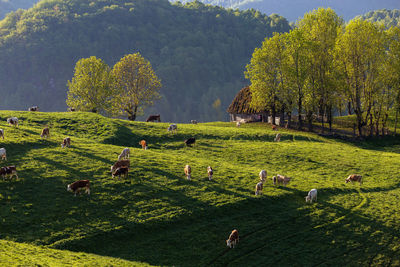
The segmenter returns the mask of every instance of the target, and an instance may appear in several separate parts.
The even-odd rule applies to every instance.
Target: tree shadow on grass
[[[145,223],[130,222],[126,221],[117,229],[57,244],[56,248],[80,251],[144,262],[156,265],[175,265],[179,266],[208,265],[211,261],[214,266],[236,265],[241,266],[244,262],[248,266],[279,264],[306,265],[311,262],[315,264],[338,264],[373,263],[377,253],[371,250],[375,248],[380,251],[389,251],[389,244],[380,244],[381,239],[395,234],[397,230],[378,224],[374,220],[361,215],[358,211],[354,212],[337,205],[322,201],[302,209],[304,202],[294,201],[292,195],[271,198],[267,196],[260,198],[247,198],[238,202],[217,207],[211,206],[177,192],[166,190],[157,191],[172,205],[179,205],[190,212],[165,220],[151,220]],[[326,208],[336,211],[337,216],[346,216],[341,221],[331,222],[325,217],[314,217],[310,214],[316,210]],[[238,229],[242,238],[236,249],[226,250],[225,240],[233,228]],[[144,184],[142,189],[154,194],[154,189]],[[297,196],[305,192],[295,192]],[[366,225],[361,229],[356,225]],[[378,236],[375,231],[381,232]]]

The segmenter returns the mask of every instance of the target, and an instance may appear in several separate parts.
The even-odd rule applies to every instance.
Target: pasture
[[[0,181],[0,264],[41,265],[59,266],[64,265],[134,266],[139,265],[174,266],[290,266],[320,266],[400,265],[399,219],[400,175],[400,148],[397,140],[353,143],[320,137],[314,134],[280,129],[281,142],[273,142],[276,134],[267,124],[244,124],[238,128],[232,123],[178,124],[177,133],[167,132],[168,123],[132,122],[106,118],[92,113],[36,113],[9,111],[0,111],[0,128],[5,129],[5,140],[0,139],[0,146],[7,149],[7,162],[1,162],[1,166],[16,165],[20,180]],[[111,178],[110,168],[124,147],[130,147],[131,168],[127,179]],[[92,187],[90,196],[83,194],[76,197],[65,189],[68,184],[81,179],[90,179]],[[268,172],[262,196],[254,196],[255,186],[259,180],[258,173],[262,168]],[[239,230],[240,240],[235,249],[228,249],[225,242],[233,228]],[[277,174],[293,177],[287,187],[273,185],[271,177]],[[306,205],[304,198],[312,187],[318,189],[318,202]],[[363,184],[345,184],[345,178],[352,173],[363,175]],[[7,126],[6,119],[11,116],[19,117],[19,128]],[[187,163],[192,166],[192,180],[187,182],[183,169]],[[50,127],[50,139],[40,139],[40,133],[44,126]],[[67,136],[71,136],[71,148],[60,148],[61,140]],[[184,147],[183,140],[194,136],[197,143],[192,147]],[[210,164],[214,170],[213,181],[208,181],[207,168]],[[138,143],[142,139],[147,141],[149,149],[144,151]]]

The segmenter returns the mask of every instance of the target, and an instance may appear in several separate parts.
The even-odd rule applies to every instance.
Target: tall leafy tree
[[[344,93],[348,101],[350,101],[356,115],[357,121],[357,127],[359,135],[362,136],[362,128],[367,125],[369,120],[372,133],[372,122],[373,118],[372,109],[378,93],[379,93],[380,87],[378,83],[379,71],[383,61],[386,49],[385,48],[384,35],[383,28],[373,23],[357,19],[349,22],[344,31],[337,40],[336,45],[336,59],[337,67],[341,71],[346,82],[344,89]]]
[[[303,106],[305,90],[306,80],[308,76],[310,66],[308,57],[309,55],[308,50],[309,43],[306,41],[303,30],[298,28],[294,28],[287,36],[287,42],[285,54],[287,58],[286,70],[288,79],[289,87],[293,90],[290,90],[295,100],[297,106],[298,116],[298,125],[299,129],[302,129],[303,124],[301,115],[303,110]]]
[[[115,83],[117,92],[113,100],[113,104],[112,105],[114,114],[121,115],[127,114],[129,120],[135,120],[138,114],[142,113],[144,107],[152,105],[154,100],[160,98],[159,92],[161,85],[160,79],[156,75],[149,61],[142,57],[139,53],[125,55],[121,60],[114,65],[112,72],[115,79]]]
[[[285,46],[284,38],[282,34],[275,33],[273,37],[265,39],[261,48],[256,48],[251,59],[251,63],[246,66],[245,76],[251,81],[250,89],[252,93],[252,100],[251,105],[256,108],[266,108],[271,111],[273,124],[275,124],[275,117],[278,109],[282,107],[283,103],[282,98],[286,84],[286,80],[284,70],[284,44]]]
[[[331,8],[320,8],[309,13],[305,14],[304,18],[298,22],[298,27],[302,30],[307,40],[313,44],[309,46],[310,52],[310,83],[313,95],[317,97],[319,113],[322,119],[322,127],[324,122],[324,117],[327,115],[331,129],[332,117],[332,112],[335,94],[335,88],[332,75],[333,73],[333,52],[338,34],[339,30],[343,26],[343,21]]]
[[[72,80],[67,82],[67,85],[69,89],[66,102],[68,106],[76,108],[78,110],[96,112],[104,112],[108,109],[111,98],[113,94],[112,91],[112,79],[109,66],[102,60],[92,56],[93,57],[80,59],[76,64]]]
[[[384,80],[387,86],[392,89],[393,94],[392,97],[394,99],[395,119],[395,134],[397,129],[398,117],[400,106],[400,27],[392,27],[386,32],[388,33],[389,47],[387,55],[387,59],[384,66],[385,66],[383,74],[384,74]]]

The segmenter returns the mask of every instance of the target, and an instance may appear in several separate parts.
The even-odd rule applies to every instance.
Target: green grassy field
[[[276,133],[266,124],[245,124],[238,128],[231,123],[178,124],[178,133],[167,133],[167,123],[149,123],[114,120],[88,113],[36,113],[9,111],[0,111],[0,128],[5,129],[5,140],[0,140],[0,147],[6,148],[8,160],[2,166],[16,164],[20,180],[0,181],[0,265],[66,265],[109,266],[132,265],[190,266],[271,266],[320,266],[400,265],[399,219],[400,175],[400,148],[398,140],[351,143],[324,138],[314,134],[281,129],[281,143],[272,142]],[[128,179],[111,179],[110,168],[124,147],[131,147],[131,169]],[[67,184],[80,179],[90,179],[93,193],[75,197],[65,189]],[[260,169],[268,170],[268,178],[262,196],[254,196],[254,190]],[[277,173],[294,177],[287,187],[272,185],[271,177]],[[235,249],[227,249],[225,241],[234,228],[239,230],[240,242]],[[345,184],[344,179],[351,173],[363,174],[365,184]],[[304,198],[311,188],[318,188],[318,203],[306,204]],[[6,118],[14,115],[20,119],[19,129],[6,125]],[[186,181],[182,168],[187,164],[192,165],[192,181]],[[40,130],[46,125],[50,127],[51,136],[48,140],[40,138]],[[193,135],[197,140],[195,147],[184,147],[183,140]],[[72,148],[62,149],[60,143],[65,136],[71,136]],[[214,181],[208,181],[206,169],[210,164],[214,169]],[[142,150],[138,143],[143,138],[149,143],[149,150]]]

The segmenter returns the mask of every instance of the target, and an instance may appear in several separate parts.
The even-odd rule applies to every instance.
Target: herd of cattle
[[[124,148],[118,157],[118,161],[111,167],[112,178],[123,176],[125,179],[128,175],[130,164],[130,148]],[[67,185],[67,191],[73,192],[75,196],[83,190],[90,195],[90,180],[79,180]],[[7,179],[11,180],[15,176],[18,180],[18,176],[16,166],[13,165],[0,168],[0,174],[3,178],[3,180]],[[255,195],[261,195],[267,177],[267,173],[265,170],[261,170],[259,174],[260,181],[255,185]],[[285,186],[291,181],[291,177],[289,177],[278,174],[272,177],[272,181],[274,185],[283,185]],[[226,243],[228,247],[233,248],[239,241],[239,235],[236,229],[231,232],[231,233]],[[311,189],[305,198],[305,201],[311,203],[317,200],[317,189]],[[362,175],[353,174],[344,180],[346,183],[353,182],[358,182],[362,185]],[[184,173],[188,181],[191,180],[192,167],[189,165],[184,166]],[[14,117],[7,118],[7,123],[12,127],[18,127],[18,118]],[[42,128],[41,135],[40,133],[41,138],[46,138],[50,137],[50,131],[48,127]],[[62,140],[61,147],[63,148],[71,146],[71,137],[67,137]],[[208,165],[207,170],[208,178],[211,182],[214,171],[212,167]],[[160,121],[160,115],[151,115],[146,121],[148,122],[155,121]],[[196,139],[192,137],[184,141],[185,145],[188,146],[195,144]],[[0,148],[0,158],[6,161],[7,159],[5,148]],[[177,132],[177,124],[171,124],[167,129],[168,132]],[[138,144],[145,150],[149,149],[146,140],[142,140]],[[30,107],[28,111],[39,111],[38,106]],[[279,142],[281,137],[279,132],[274,139],[275,142]],[[0,128],[0,137],[4,139],[4,130]],[[197,121],[190,121],[194,124],[197,124]],[[238,122],[236,126],[240,127],[240,122]],[[272,130],[276,130],[275,126]]]

